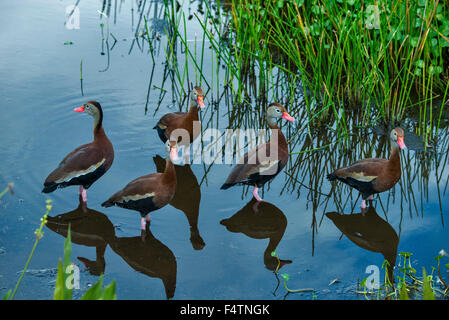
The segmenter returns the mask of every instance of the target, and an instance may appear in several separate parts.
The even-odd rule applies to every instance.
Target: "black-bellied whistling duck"
[[[176,142],[167,140],[165,144],[166,148],[166,166],[163,173],[154,173],[140,177],[128,183],[125,187],[114,194],[106,201],[101,205],[104,207],[110,207],[116,205],[120,207],[140,212],[141,216],[141,229],[145,230],[146,223],[150,221],[150,212],[161,208],[168,204],[172,199],[175,193],[177,181],[173,161],[177,161],[178,157],[178,147]]]
[[[191,91],[190,96],[190,107],[188,112],[178,112],[170,113],[166,114],[161,118],[153,129],[157,129],[158,134],[161,140],[165,143],[169,139],[172,132],[176,129],[184,129],[189,135],[190,140],[188,144],[186,140],[181,142],[178,138],[178,144],[186,145],[193,142],[196,139],[200,132],[195,132],[194,127],[194,122],[199,121],[198,110],[205,107],[204,100],[204,94],[202,88],[196,85]]]
[[[177,182],[175,194],[169,204],[175,208],[182,211],[188,220],[190,227],[190,242],[195,250],[202,250],[206,244],[200,234],[198,227],[199,210],[201,198],[201,189],[196,177],[193,172],[190,165],[186,164],[184,165],[175,165],[175,167]],[[156,155],[153,159],[158,172],[163,172],[167,161],[158,155]]]
[[[330,181],[338,180],[359,191],[362,196],[362,202],[361,207],[366,209],[366,200],[372,200],[374,194],[380,193],[390,189],[400,180],[401,174],[400,149],[406,148],[404,141],[404,131],[400,128],[396,128],[391,131],[390,137],[391,143],[391,153],[390,160],[374,158],[360,160],[349,166],[338,169],[332,173],[327,175],[327,179]]]
[[[88,101],[80,107],[74,109],[75,112],[84,112],[90,115],[94,118],[94,128],[93,132],[94,138],[93,142],[81,146],[74,150],[65,157],[54,171],[49,174],[44,183],[44,188],[41,192],[48,193],[53,192],[57,187],[61,188],[73,185],[79,185],[79,192],[84,202],[87,202],[86,190],[109,169],[113,162],[114,156],[113,146],[104,131],[102,123],[103,121],[103,112],[100,103],[93,101]]]
[[[227,189],[235,185],[249,185],[254,186],[253,193],[254,198],[259,202],[263,201],[258,194],[258,190],[267,182],[274,178],[285,166],[289,157],[287,142],[282,132],[277,125],[277,121],[281,118],[294,123],[294,118],[289,115],[285,107],[278,103],[271,103],[268,108],[266,117],[268,125],[271,129],[271,135],[269,141],[252,149],[243,156],[232,170],[224,184],[221,187],[221,189]]]

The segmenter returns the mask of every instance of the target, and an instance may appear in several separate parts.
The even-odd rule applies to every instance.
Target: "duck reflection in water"
[[[104,254],[108,243],[115,235],[115,231],[113,225],[106,215],[98,211],[88,208],[80,194],[78,207],[74,210],[53,217],[48,215],[48,220],[46,227],[58,234],[67,237],[68,228],[70,223],[71,237],[72,243],[96,248],[96,259],[92,260],[82,257],[77,257],[86,267],[92,275],[98,276],[105,271],[105,264]]]
[[[278,259],[270,254],[276,249],[284,234],[287,224],[287,220],[283,212],[271,203],[264,201],[259,203],[256,212],[254,205],[258,202],[254,197],[245,206],[231,217],[223,220],[219,222],[226,227],[228,231],[236,233],[242,233],[251,238],[256,239],[264,239],[268,238],[269,242],[264,252],[264,263],[266,268],[273,271],[279,266],[279,270],[283,266],[292,262],[291,260]]]
[[[147,225],[145,230],[141,231],[141,236],[129,237],[114,237],[109,244],[113,251],[120,256],[135,270],[150,277],[156,278],[160,278],[163,282],[167,299],[173,298],[176,287],[177,265],[176,259],[172,251],[160,241],[154,237]]]
[[[376,209],[372,206],[372,202],[370,199],[368,208],[362,209],[362,213],[342,214],[335,212],[330,212],[326,213],[327,217],[332,220],[336,227],[354,243],[358,246],[369,251],[381,253],[390,266],[388,269],[388,274],[390,281],[394,281],[393,272],[397,256],[397,250],[399,242],[399,238],[393,227],[386,221],[378,216]]]
[[[82,257],[78,257],[78,260],[84,263],[90,274],[97,276],[104,273],[106,264],[104,256],[107,245],[135,270],[151,277],[162,279],[165,289],[167,299],[173,298],[176,286],[176,280],[177,266],[175,257],[171,250],[155,238],[147,226],[146,230],[141,232],[141,236],[131,237],[117,237],[113,225],[106,215],[98,211],[88,208],[80,195],[78,207],[74,210],[53,217],[49,216],[46,226],[51,230],[65,237],[67,236],[68,228],[70,224],[72,243],[96,248],[96,259],[92,260]]]
[[[190,165],[186,164],[187,165],[174,165],[177,179],[177,184],[175,194],[173,198],[169,203],[173,207],[183,212],[188,220],[190,228],[190,239],[192,246],[195,250],[201,250],[206,245],[200,234],[198,227],[199,208],[201,199],[201,191],[196,177],[192,171]],[[157,168],[157,172],[163,172],[165,167],[165,159],[158,155],[152,158]]]

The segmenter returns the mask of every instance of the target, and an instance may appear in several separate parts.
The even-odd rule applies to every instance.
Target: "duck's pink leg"
[[[149,212],[146,216],[141,218],[141,230],[145,230],[145,229],[148,223],[149,225],[150,223],[150,216]]]
[[[87,203],[87,193],[86,189],[82,188],[84,187],[80,185],[79,188],[79,193],[82,197],[83,202],[86,203]]]
[[[368,200],[372,200],[371,201],[374,199],[373,195],[370,195],[368,199]]]
[[[258,187],[254,187],[253,191],[253,195],[255,199],[259,202],[263,201],[262,197],[261,199],[258,193],[259,188]]]
[[[366,203],[365,200],[362,200],[361,208],[364,209],[366,209],[367,205],[366,207]]]
[[[145,217],[142,217],[141,220],[141,230],[142,230],[144,231],[146,227],[146,221]]]

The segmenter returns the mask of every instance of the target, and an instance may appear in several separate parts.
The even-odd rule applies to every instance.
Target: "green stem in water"
[[[32,257],[39,241],[43,236],[43,234],[42,230],[44,226],[47,222],[47,218],[50,211],[52,207],[51,202],[51,200],[46,200],[47,205],[46,206],[46,210],[47,210],[43,217],[40,219],[41,223],[39,229],[35,230],[36,238],[34,245],[26,263],[24,268],[14,289],[12,293],[9,297],[9,301],[13,299],[16,293],[24,275],[30,263]]]
[[[284,286],[288,292],[292,293],[305,292],[312,292],[315,290],[311,288],[301,289],[297,289],[293,290],[288,288],[286,284],[286,282],[287,282],[285,278],[284,277],[283,283],[284,281]]]
[[[9,183],[7,187],[0,193],[0,198],[1,198],[9,191],[11,191],[11,194],[13,194],[13,189],[12,189],[14,185],[13,183]]]

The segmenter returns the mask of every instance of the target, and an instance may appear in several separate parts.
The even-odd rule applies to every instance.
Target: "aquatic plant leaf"
[[[290,278],[289,274],[285,273],[281,274],[281,275],[285,281],[288,281]]]
[[[3,300],[8,300],[10,295],[11,295],[12,290],[10,289],[5,295],[3,298]]]
[[[114,279],[104,290],[103,295],[103,300],[115,300],[117,299],[116,294],[116,284]]]
[[[401,283],[400,293],[399,298],[399,300],[409,300],[409,297],[407,291],[407,287],[405,283]]]
[[[418,60],[413,64],[419,68],[424,68],[424,60]],[[409,253],[404,253],[406,252],[402,253],[405,255],[402,255],[406,258],[408,258],[412,255]]]
[[[423,300],[435,300],[435,295],[433,292],[431,285],[431,276],[427,276],[424,266],[423,268]]]
[[[81,300],[98,300],[103,298],[103,292],[102,288],[103,282],[103,274],[101,274],[99,279],[92,287],[87,290],[81,298]]]
[[[56,300],[64,300],[65,295],[64,294],[64,281],[62,264],[61,259],[59,259],[57,271],[56,281],[53,299]]]
[[[366,284],[367,278],[363,278],[360,284],[361,287],[366,287]]]
[[[410,40],[410,45],[415,48],[416,47],[418,46],[419,41],[419,37],[411,37]]]
[[[68,227],[67,236],[64,244],[64,248],[63,273],[63,281],[65,285],[63,286],[64,294],[64,299],[67,300],[71,300],[72,298],[72,286],[67,286],[67,282],[69,277],[73,278],[73,268],[69,268],[71,264],[71,250],[72,252],[71,243],[71,228],[70,223]]]
[[[271,252],[271,256],[274,257],[275,257],[277,253],[276,250],[274,250]]]

